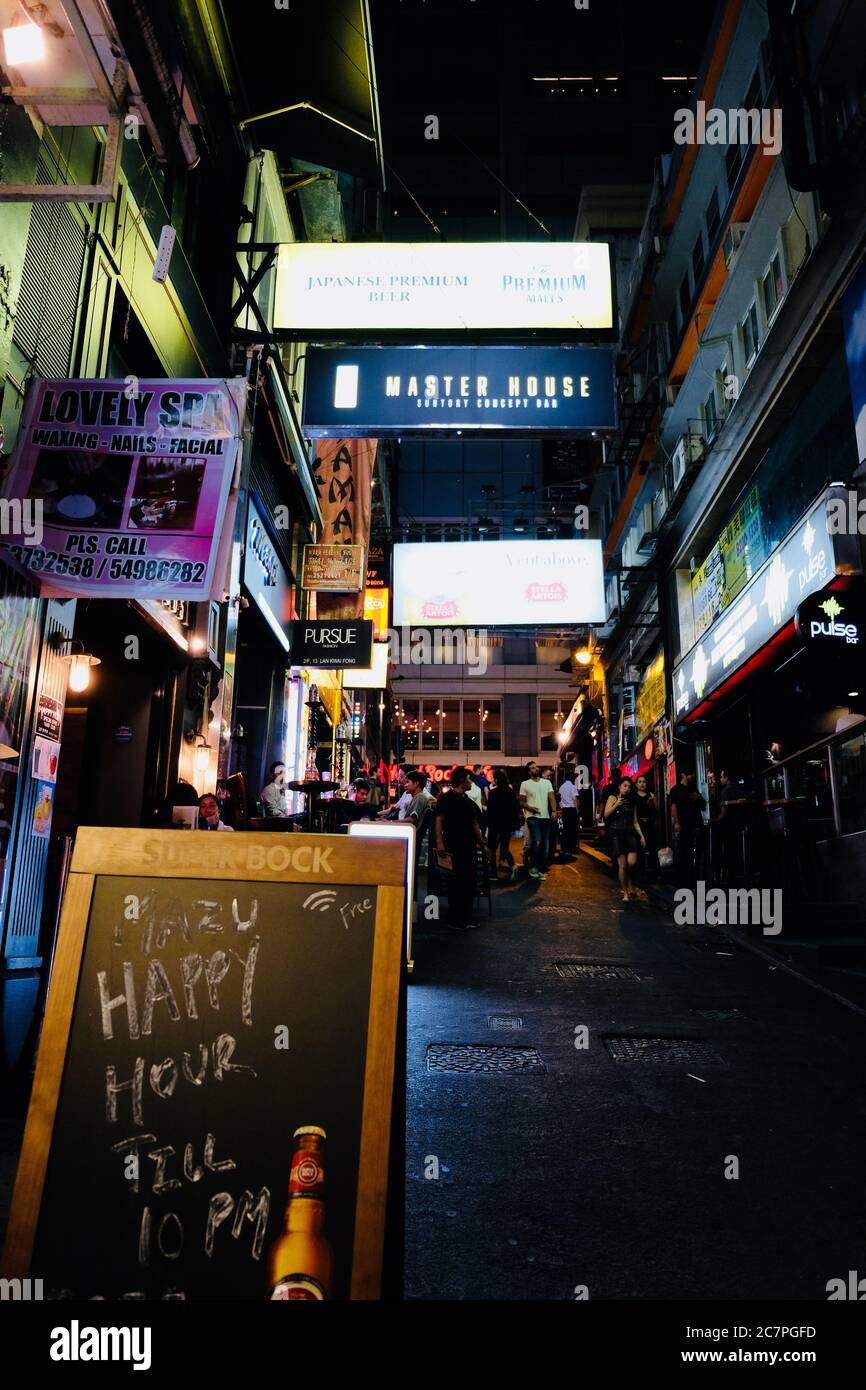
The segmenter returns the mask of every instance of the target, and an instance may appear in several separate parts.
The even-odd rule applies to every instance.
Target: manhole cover
[[[488,1027],[495,1030],[508,1030],[521,1029],[523,1025],[522,1017],[514,1016],[494,1015],[487,1018]]]
[[[735,1008],[725,1009],[711,1009],[695,1009],[691,1011],[693,1013],[708,1020],[719,1021],[729,1020],[734,1018],[743,1019],[749,1017],[741,1011]]]
[[[531,902],[526,909],[534,915],[539,915],[543,914],[561,916],[581,916],[581,908],[569,906],[554,906],[542,903],[536,899]]]
[[[636,980],[640,978],[632,968],[624,964],[613,962],[586,962],[560,961],[555,963],[555,968],[560,977],[564,979],[623,979]]]
[[[613,1061],[664,1064],[688,1064],[708,1066],[721,1065],[723,1061],[704,1040],[653,1036],[607,1036],[602,1040]]]
[[[544,1072],[545,1068],[540,1055],[535,1048],[477,1044],[440,1044],[427,1045],[427,1069],[463,1073],[493,1073]]]

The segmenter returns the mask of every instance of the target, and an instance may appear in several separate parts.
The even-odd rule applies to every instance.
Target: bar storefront
[[[862,589],[860,543],[855,529],[838,525],[855,491],[835,484],[824,490],[743,586],[738,597],[717,615],[672,669],[675,736],[693,744],[699,789],[713,808],[723,771],[742,789],[742,870],[748,879],[774,859],[785,882],[811,899],[861,898],[866,882],[866,705],[861,634]]]

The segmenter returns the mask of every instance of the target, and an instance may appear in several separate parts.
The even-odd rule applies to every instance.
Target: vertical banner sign
[[[148,380],[131,377],[127,381],[89,380],[36,380],[30,390],[14,463],[3,490],[10,542],[4,548],[11,560],[39,580],[42,596],[204,600],[222,595],[221,539],[226,526],[230,531],[236,493],[233,484],[242,431],[247,387],[243,379]]]
[[[324,439],[317,444],[314,474],[324,525],[321,539],[324,544],[360,544],[366,548],[369,544],[373,471],[377,446],[377,439]],[[321,618],[348,618],[361,617],[363,613],[363,592],[356,594],[318,594],[316,604],[317,616]]]

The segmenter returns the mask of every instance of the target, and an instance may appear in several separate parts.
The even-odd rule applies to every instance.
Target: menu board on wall
[[[648,667],[637,696],[636,705],[638,738],[654,725],[664,712],[666,701],[664,651],[660,651]]]
[[[295,1130],[323,1131],[313,1174],[333,1257],[333,1279],[312,1268],[291,1271],[309,1282],[308,1290],[279,1297],[375,1298],[379,1294],[404,920],[405,848],[397,844],[368,845],[337,836],[80,829],[70,873],[4,1257],[5,1276],[42,1278],[46,1297],[263,1300],[274,1296],[271,1258],[290,1200],[304,1179]]]
[[[699,637],[712,623],[720,610],[724,581],[724,574],[719,545],[716,544],[705,561],[695,573],[692,579],[692,594],[695,638]]]
[[[764,561],[766,555],[763,534],[758,489],[755,485],[749,492],[721,534],[719,544],[724,575],[724,583],[720,606],[722,610],[729,605]]]

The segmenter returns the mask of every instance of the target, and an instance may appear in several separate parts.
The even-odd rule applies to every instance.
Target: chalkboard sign
[[[404,847],[396,844],[368,845],[340,836],[80,829],[67,889],[5,1252],[4,1275],[41,1278],[46,1298],[267,1299],[271,1294],[268,1256],[283,1229],[290,1185],[306,1167],[292,1156],[301,1142],[318,1146],[309,1168],[319,1185],[305,1193],[323,1202],[325,1239],[333,1249],[333,1279],[325,1295],[339,1299],[379,1296],[404,915]],[[298,1128],[325,1132],[314,1140],[292,1138]]]

